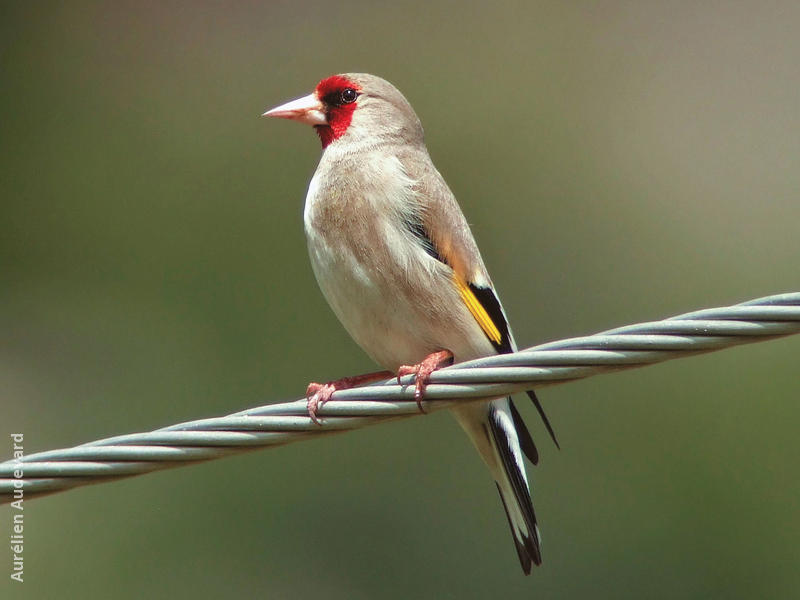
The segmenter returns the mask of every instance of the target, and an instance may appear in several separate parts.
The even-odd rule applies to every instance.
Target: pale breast
[[[394,371],[399,365],[418,362],[429,353],[446,348],[454,352],[458,360],[494,353],[493,349],[463,304],[452,281],[452,272],[448,266],[431,257],[403,224],[410,211],[419,210],[419,202],[414,196],[414,182],[407,177],[399,160],[392,155],[347,168],[340,162],[335,170],[321,163],[309,187],[304,214],[305,227],[312,266],[320,288],[342,324],[359,345],[378,363]]]

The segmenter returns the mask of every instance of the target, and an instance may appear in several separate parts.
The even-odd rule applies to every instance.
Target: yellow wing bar
[[[454,280],[457,286],[462,299],[477,322],[488,338],[495,344],[499,344],[502,338],[501,333],[483,306],[470,288],[467,282],[463,280],[460,276],[454,274]]]

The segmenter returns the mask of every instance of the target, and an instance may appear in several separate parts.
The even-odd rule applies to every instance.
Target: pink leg
[[[451,362],[455,356],[448,350],[442,350],[430,354],[421,362],[415,365],[403,365],[399,367],[397,375],[398,384],[401,376],[412,374],[415,375],[415,394],[414,396],[420,412],[425,412],[421,403],[424,397],[425,390],[430,380],[430,375],[439,368]]]
[[[332,394],[336,391],[350,388],[367,383],[383,379],[389,379],[393,374],[389,371],[380,371],[361,375],[343,378],[323,384],[313,382],[309,383],[306,393],[307,401],[307,410],[312,421],[317,424],[321,424],[317,417],[316,412],[320,408],[331,398]]]

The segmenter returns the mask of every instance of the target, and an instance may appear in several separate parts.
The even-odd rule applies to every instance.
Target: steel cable
[[[412,376],[406,376],[399,385],[395,380],[334,393],[332,400],[317,412],[322,424],[313,423],[307,413],[305,400],[261,406],[225,416],[185,422],[153,431],[106,438],[70,448],[40,452],[0,463],[0,504],[92,484],[222,457],[252,449],[284,444],[314,436],[350,430],[390,419],[420,414],[413,397]],[[458,364],[433,373],[423,404],[426,411],[441,410],[457,402],[498,397],[523,390],[558,384],[612,371],[634,368],[685,356],[800,333],[800,292],[771,296],[728,307],[701,310],[658,321],[627,326],[592,335],[547,343],[511,354],[493,356]]]

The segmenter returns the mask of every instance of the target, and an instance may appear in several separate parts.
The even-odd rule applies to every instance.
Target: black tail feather
[[[530,561],[537,565],[541,565],[541,553],[537,523],[529,490],[522,471],[524,467],[518,462],[512,450],[508,435],[502,425],[497,419],[495,409],[490,408],[489,419],[491,434],[497,449],[519,510],[524,520],[527,533],[521,531],[513,524],[505,498],[501,495],[522,567],[526,574],[530,572]]]
[[[515,545],[522,568],[525,575],[529,575],[531,571],[531,567],[532,563],[531,556],[525,545],[518,540],[517,533],[510,516],[509,511],[499,485],[495,481],[498,492],[500,496]]]

